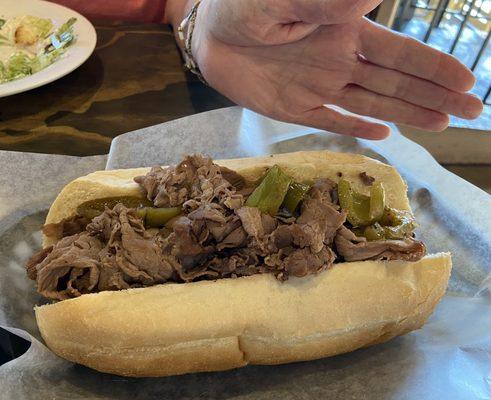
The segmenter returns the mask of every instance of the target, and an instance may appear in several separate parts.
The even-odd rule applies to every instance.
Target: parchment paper
[[[30,349],[22,356],[0,367],[0,399],[80,399],[84,398],[103,399],[327,399],[491,399],[491,197],[476,187],[441,168],[425,150],[401,136],[394,127],[392,137],[382,142],[364,141],[270,120],[235,107],[197,115],[122,135],[114,140],[107,161],[105,156],[82,158],[7,152],[0,152],[0,315],[0,326],[33,342]],[[396,166],[409,183],[411,203],[420,227],[419,235],[427,244],[430,252],[452,251],[454,263],[449,292],[424,328],[384,344],[323,360],[278,366],[255,366],[227,372],[195,374],[169,378],[129,379],[96,372],[58,358],[43,345],[35,323],[32,307],[43,302],[26,276],[23,265],[29,256],[40,247],[40,229],[50,204],[64,184],[78,176],[97,170],[174,163],[185,153],[203,152],[217,158],[260,155],[308,149],[327,149],[365,154]]]

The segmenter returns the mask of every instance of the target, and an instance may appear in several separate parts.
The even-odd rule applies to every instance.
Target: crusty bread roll
[[[303,278],[292,278],[282,283],[269,274],[238,278],[178,284],[167,284],[144,288],[84,295],[77,298],[35,308],[38,325],[45,342],[57,355],[100,371],[129,376],[164,376],[203,371],[219,371],[251,364],[276,364],[327,357],[385,341],[421,327],[445,292],[451,269],[451,256],[446,253],[427,256],[418,262],[388,261],[369,261],[335,264],[332,269]],[[269,165],[278,164],[298,181],[326,177],[338,181],[338,171],[355,184],[358,191],[367,192],[357,176],[361,171],[384,182],[389,206],[410,211],[404,182],[394,168],[362,156],[327,152],[300,152],[253,159],[229,160],[216,162],[237,171],[250,180],[258,179]],[[64,188],[50,209],[46,223],[53,223],[72,216],[80,203],[96,198],[126,195],[142,195],[132,177],[146,173],[148,168],[97,172],[75,180]]]

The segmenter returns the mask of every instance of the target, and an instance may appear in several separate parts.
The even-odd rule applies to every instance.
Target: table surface
[[[109,23],[96,23],[98,38],[96,50],[86,63],[70,74],[46,86],[13,96],[0,99],[0,150],[22,151],[82,156],[108,153],[111,138],[123,133],[196,113],[232,105],[230,101],[202,83],[189,73],[184,72],[181,58],[170,29],[166,25],[147,24]],[[486,190],[491,191],[491,166],[445,165],[448,169]]]

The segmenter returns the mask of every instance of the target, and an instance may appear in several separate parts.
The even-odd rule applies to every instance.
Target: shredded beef
[[[230,254],[225,254],[221,256],[215,256],[210,260],[209,260],[205,266],[206,270],[211,272],[212,276],[225,278],[230,277],[248,276],[263,272],[265,270],[260,266],[260,261],[256,253],[252,249],[246,248],[242,248]]]
[[[221,242],[217,244],[217,250],[219,251],[230,248],[240,248],[246,245],[247,238],[247,234],[241,225],[228,234]]]
[[[306,199],[302,206],[302,212],[297,221],[298,224],[302,226],[305,232],[309,232],[312,236],[312,247],[318,251],[326,244],[331,244],[338,229],[342,226],[346,219],[346,213],[330,202],[315,197]]]
[[[335,241],[337,252],[340,255],[347,261],[374,260],[395,260],[416,261],[422,258],[426,253],[426,249],[423,243],[413,238],[407,238],[403,240],[384,240],[368,241],[363,237],[358,237],[351,231],[347,228],[343,226],[338,232]]]
[[[204,227],[200,230],[193,229],[193,221],[184,216],[176,220],[173,226],[173,232],[165,239],[164,244],[167,251],[177,258],[183,267],[191,269],[207,260],[207,255],[212,254],[215,250],[214,245],[206,244],[208,231]]]
[[[211,158],[198,155],[184,157],[183,161],[175,166],[165,168],[155,167],[145,176],[136,177],[135,181],[140,184],[149,199],[158,207],[173,207],[182,205],[186,208],[195,209],[202,203],[209,203],[216,199],[220,204],[228,200],[227,207],[232,208],[238,208],[241,204],[240,197],[234,197],[235,190],[231,183],[224,178],[220,167],[212,162]]]
[[[64,237],[73,235],[84,231],[86,226],[91,221],[86,218],[82,216],[76,215],[76,216],[69,218],[64,219],[58,223],[53,223],[44,225],[42,229],[43,233],[48,237],[53,238],[58,240]]]
[[[244,206],[236,211],[236,212],[240,219],[243,227],[245,231],[252,239],[258,243],[264,238],[265,232],[262,221],[260,209],[253,207]]]
[[[156,230],[145,230],[141,220],[133,210],[129,210],[119,203],[113,210],[106,209],[104,213],[97,217],[89,224],[84,232],[63,238],[51,248],[43,251],[44,258],[34,268],[39,292],[46,297],[60,300],[94,291],[115,290],[152,285],[168,281],[173,275],[177,262],[170,254],[164,254]]]
[[[329,247],[332,242],[336,232],[343,224],[346,218],[346,214],[339,211],[338,207],[331,202],[336,185],[330,180],[320,180],[310,191],[303,203],[300,216],[294,221],[283,222],[279,219],[264,215],[257,208],[249,207],[243,207],[236,211],[240,218],[244,229],[249,237],[249,245],[258,255],[264,257],[264,262],[269,268],[269,272],[273,272],[280,279],[286,279],[290,276],[302,277],[331,267],[335,259],[335,255]]]
[[[172,264],[172,258],[164,254],[159,243],[158,230],[146,230],[141,219],[133,210],[129,210],[119,203],[112,211],[107,209],[104,213],[94,219],[92,223],[87,226],[87,230],[91,235],[100,236],[103,242],[107,242],[107,252],[116,255],[115,260],[123,272],[135,279],[137,284],[152,284],[164,282],[172,276],[173,271]]]
[[[330,248],[324,247],[320,251],[315,253],[305,248],[298,249],[289,254],[283,262],[285,273],[290,276],[303,277],[310,274],[316,273],[331,266],[334,262],[335,256],[333,252]]]
[[[235,171],[223,166],[220,166],[220,171],[224,179],[228,181],[236,190],[241,190],[245,188],[247,183],[244,177],[239,174]]]
[[[43,261],[51,252],[54,246],[50,246],[43,249],[42,249],[36,253],[30,258],[26,264],[26,272],[29,278],[33,280],[37,280],[37,265]]]
[[[346,212],[339,210],[339,207],[332,202],[332,198],[337,196],[334,192],[336,187],[335,183],[327,179],[323,179],[318,181],[311,189],[303,202],[300,215],[295,222],[280,226],[271,236],[271,243],[277,248],[288,246],[292,243],[300,247],[309,247],[315,254],[327,245],[331,244],[338,229],[342,226],[346,219]]]
[[[102,248],[102,244],[98,239],[91,237],[86,233],[81,233],[61,239],[57,244],[53,246],[52,251],[45,257],[43,261],[36,266],[37,286],[39,293],[46,297],[61,300],[72,297],[78,296],[84,293],[88,293],[94,289],[97,282],[99,273],[98,262],[98,255]]]
[[[336,259],[335,251],[347,261],[371,259],[400,259],[412,261],[424,257],[425,249],[422,243],[411,238],[403,240],[368,241],[355,235],[346,226],[346,212],[339,209],[336,183],[328,179],[319,179],[304,198],[298,216],[283,212],[273,216],[261,213],[258,208],[244,206],[244,196],[252,190],[238,173],[214,164],[211,159],[200,156],[188,156],[178,165],[166,168],[155,167],[146,175],[135,179],[147,196],[158,207],[183,206],[183,214],[169,221],[164,229],[146,229],[136,211],[119,204],[112,209],[108,208],[89,223],[76,218],[45,226],[45,233],[62,240],[33,256],[26,266],[28,276],[37,281],[38,291],[46,297],[60,300],[92,292],[148,286],[168,282],[189,282],[204,279],[232,278],[260,273],[272,273],[280,280],[314,274],[331,267]]]

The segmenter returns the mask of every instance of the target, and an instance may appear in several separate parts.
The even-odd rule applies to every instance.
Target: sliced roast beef
[[[42,249],[36,253],[27,261],[26,266],[26,271],[27,275],[30,279],[35,280],[37,279],[37,265],[41,263],[51,252],[54,246],[50,246],[43,249]]]
[[[244,177],[235,171],[223,166],[219,166],[220,170],[221,173],[224,179],[226,180],[234,187],[238,190],[244,189],[247,183]]]
[[[246,276],[261,273],[271,273],[281,280],[317,273],[332,266],[336,258],[333,247],[345,261],[387,259],[418,260],[425,255],[425,246],[416,239],[372,241],[357,236],[345,226],[347,214],[338,207],[337,184],[328,179],[318,179],[303,200],[298,216],[285,211],[274,216],[264,214],[257,208],[244,206],[244,197],[253,190],[238,173],[214,164],[210,158],[199,156],[188,156],[178,165],[166,168],[155,167],[145,176],[134,178],[157,207],[183,206],[183,214],[169,221],[164,229],[147,229],[136,211],[119,204],[112,209],[108,208],[89,223],[78,217],[45,227],[45,234],[62,240],[53,246],[39,252],[26,265],[29,278],[37,280],[38,290],[47,297],[60,300],[91,292],[149,286],[167,282],[189,282],[197,280]]]
[[[186,216],[182,216],[175,221],[172,227],[173,231],[164,241],[164,250],[177,258],[180,264],[186,269],[192,269],[206,261],[209,255],[215,251],[215,247],[211,244],[206,245],[207,236],[203,237],[202,233],[208,233],[204,226],[198,233],[193,227],[193,221]]]
[[[229,277],[233,277],[248,276],[263,272],[265,271],[256,253],[252,249],[246,248],[242,248],[231,253],[225,253],[222,255],[214,257],[206,263],[206,268],[214,273],[218,277],[224,278]]]
[[[309,197],[303,202],[301,214],[296,222],[303,227],[306,232],[308,231],[312,237],[312,242],[311,246],[315,252],[319,251],[326,244],[330,245],[335,237],[337,231],[344,223],[346,219],[346,212],[340,211],[338,207],[328,201],[326,197]]]
[[[162,249],[158,243],[157,230],[145,230],[142,219],[136,215],[135,210],[129,210],[121,204],[117,204],[113,210],[107,210],[100,216],[95,218],[93,222],[87,226],[87,231],[93,235],[98,233],[106,235],[110,229],[110,234],[104,238],[108,241],[108,250],[112,253],[116,253],[116,261],[120,268],[130,276],[130,271],[134,273],[134,278],[137,283],[148,284],[154,284],[164,282],[172,276],[173,270],[169,258],[164,255]]]
[[[271,217],[270,215],[261,213],[261,221],[263,228],[264,233],[267,235],[271,234],[277,227],[279,222],[275,217]]]
[[[288,276],[303,277],[310,274],[314,274],[319,272],[322,270],[332,266],[335,259],[335,255],[331,249],[327,247],[323,247],[320,251],[315,253],[306,248],[298,249],[287,256],[283,262],[285,272]]]
[[[37,274],[37,284],[39,293],[46,297],[61,300],[72,297],[78,296],[84,293],[88,293],[96,287],[99,278],[98,255],[102,248],[102,243],[96,238],[90,236],[86,233],[82,233],[64,238],[54,245],[50,253],[36,266]],[[77,283],[76,280],[84,276],[83,282]]]
[[[238,227],[240,226],[239,218],[235,215],[227,211],[224,207],[214,203],[206,203],[201,205],[198,209],[188,214],[188,218],[192,221],[195,232],[198,232],[205,228],[206,228],[216,242],[220,242],[225,237]]]
[[[249,236],[259,241],[263,238],[265,233],[262,221],[260,209],[253,207],[244,206],[236,211],[242,223],[244,229]]]
[[[335,254],[330,248],[326,247],[322,248],[319,252],[315,253],[308,248],[284,247],[277,252],[267,256],[264,260],[265,265],[269,267],[269,272],[273,272],[278,279],[285,280],[291,276],[302,277],[310,274],[314,274],[331,267],[335,259]]]
[[[263,219],[261,211],[258,208],[245,206],[235,211],[239,217],[243,227],[249,238],[248,247],[252,248],[259,256],[265,256],[268,254],[267,243],[268,238],[266,235],[265,227],[263,224]],[[264,220],[266,223],[266,228],[270,229],[271,226],[266,216]]]
[[[242,202],[240,195],[236,195],[233,202],[230,197],[235,194],[235,188],[222,174],[221,168],[212,162],[211,158],[198,155],[186,156],[181,163],[167,168],[155,167],[146,175],[135,178],[146,194],[148,199],[154,202],[156,207],[172,207],[181,205],[190,210],[196,209],[202,203],[209,203],[215,200],[221,203],[227,202],[231,208],[237,208]]]
[[[85,232],[64,238],[50,248],[38,254],[38,259],[44,258],[35,266],[38,291],[46,297],[60,300],[81,295],[92,291],[115,290],[131,287],[147,286],[165,282],[173,276],[178,261],[170,254],[164,254],[156,230],[146,230],[143,226],[142,221],[133,210],[129,210],[119,203],[113,210],[106,209],[103,214],[95,218],[87,227]],[[29,267],[32,276],[34,276],[32,263]]]
[[[342,226],[346,219],[346,212],[338,210],[340,208],[331,202],[333,189],[336,185],[331,181],[326,179],[320,181],[314,185],[303,202],[300,215],[295,222],[290,222],[285,225],[280,225],[273,233],[270,238],[270,245],[277,249],[293,245],[303,248],[308,247],[315,253],[319,252],[324,247],[331,244],[338,229]]]
[[[247,243],[247,239],[248,237],[245,231],[241,225],[228,234],[226,237],[217,244],[217,251],[221,251],[225,249],[236,248],[240,248],[244,247]]]
[[[423,243],[413,238],[409,238],[402,240],[384,240],[368,241],[363,237],[358,237],[346,227],[342,227],[338,232],[335,241],[337,252],[347,261],[374,260],[394,260],[417,261],[426,255],[426,249]]]
[[[64,219],[57,223],[52,223],[44,225],[42,228],[43,233],[48,237],[59,240],[61,238],[83,232],[85,228],[90,221],[85,217],[77,215],[76,216],[69,218]]]

